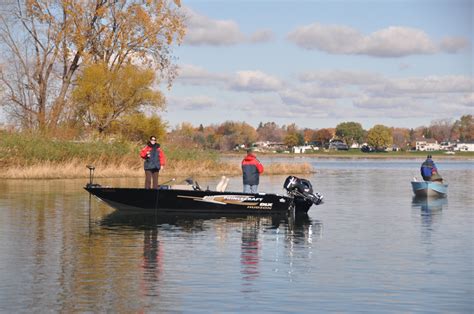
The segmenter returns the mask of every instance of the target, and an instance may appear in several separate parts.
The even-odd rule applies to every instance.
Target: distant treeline
[[[448,141],[460,141],[469,142],[474,140],[474,120],[472,115],[464,115],[458,120],[452,121],[448,119],[432,121],[429,126],[421,126],[413,129],[405,128],[396,128],[378,125],[368,130],[363,129],[362,125],[357,122],[344,122],[339,124],[334,128],[299,128],[296,124],[284,125],[280,126],[273,122],[260,123],[257,129],[245,122],[228,121],[221,124],[206,126],[201,125],[196,127],[188,123],[182,123],[167,134],[167,140],[185,147],[196,147],[224,151],[228,151],[238,147],[250,147],[258,141],[280,143],[288,147],[303,145],[307,143],[316,143],[322,147],[334,139],[340,139],[350,146],[354,143],[366,143],[375,147],[388,147],[393,144],[402,149],[409,149],[415,146],[415,141],[422,138],[434,139],[439,142]]]

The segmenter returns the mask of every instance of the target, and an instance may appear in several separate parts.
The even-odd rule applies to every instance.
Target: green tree
[[[369,145],[373,146],[379,150],[384,149],[390,146],[393,142],[392,133],[390,128],[382,125],[376,125],[368,131],[367,140]]]
[[[356,122],[345,122],[338,124],[336,127],[336,134],[340,139],[344,140],[349,147],[355,142],[361,144],[364,137],[364,131],[361,124]]]
[[[153,91],[151,87],[155,79],[154,71],[150,69],[142,70],[136,66],[129,64],[111,71],[105,63],[99,63],[87,67],[77,81],[77,85],[73,93],[73,98],[77,106],[78,116],[83,118],[88,125],[102,133],[115,121],[127,115],[134,114],[143,106],[147,105],[157,109],[162,109],[164,106],[164,98],[161,93],[157,91]]]

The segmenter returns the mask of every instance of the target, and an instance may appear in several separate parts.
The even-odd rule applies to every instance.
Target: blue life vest
[[[432,175],[432,168],[428,166],[422,166],[421,169],[421,173],[423,177],[431,177]]]
[[[421,174],[423,177],[423,178],[432,176],[432,170],[434,166],[434,162],[430,159],[428,157],[422,164],[420,170]]]

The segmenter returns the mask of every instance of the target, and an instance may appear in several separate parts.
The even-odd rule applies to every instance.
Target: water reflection
[[[163,269],[163,251],[159,241],[158,240],[158,229],[144,230],[143,262],[141,266],[143,270],[143,279],[141,285],[142,295],[147,296],[157,296],[159,295],[158,291],[159,285],[158,283]]]
[[[447,197],[419,197],[415,196],[412,200],[412,209],[420,210],[421,226],[421,232],[423,243],[430,244],[432,243],[432,237],[433,233],[436,229],[436,225],[441,216],[443,207],[447,204]]]
[[[173,233],[181,233],[176,237],[183,238],[188,234],[192,237],[201,232],[205,233],[211,228],[215,228],[219,240],[232,239],[232,233],[236,230],[241,233],[240,241],[241,291],[245,293],[254,292],[259,289],[253,284],[261,276],[262,248],[263,242],[262,235],[270,231],[277,235],[282,233],[287,244],[287,256],[292,256],[296,246],[304,246],[313,242],[313,236],[321,237],[322,231],[322,223],[318,221],[313,222],[308,215],[299,215],[295,217],[289,217],[285,215],[238,215],[228,216],[204,214],[191,215],[173,214],[148,214],[144,213],[134,214],[115,211],[101,218],[98,225],[101,229],[105,229],[122,234],[138,231],[143,234],[143,248],[142,279],[140,286],[141,296],[159,296],[160,280],[163,270],[164,252],[162,238],[168,237]]]
[[[241,245],[241,264],[242,270],[241,270],[244,286],[249,286],[251,285],[247,282],[257,279],[259,275],[259,248],[260,244],[259,239],[259,221],[253,219],[248,221],[248,223],[243,224],[242,228]],[[244,291],[251,292],[245,288]]]
[[[412,200],[412,207],[415,208],[420,208],[422,216],[431,216],[435,215],[440,214],[443,208],[443,206],[447,204],[447,198],[445,197],[421,197],[415,196]]]

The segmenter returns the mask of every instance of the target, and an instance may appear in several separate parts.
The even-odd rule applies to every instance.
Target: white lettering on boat
[[[215,195],[213,196],[204,196],[203,199],[206,200],[210,200],[229,201],[236,201],[243,202],[245,201],[258,202],[263,200],[263,198],[259,198],[246,196],[242,195]]]

